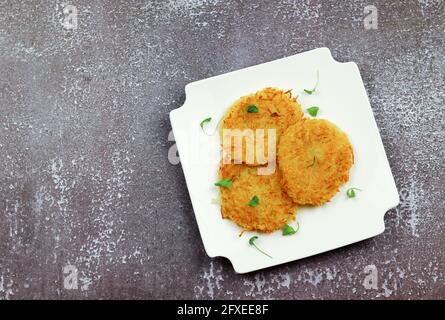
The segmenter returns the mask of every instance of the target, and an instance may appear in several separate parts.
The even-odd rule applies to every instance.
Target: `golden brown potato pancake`
[[[327,120],[305,119],[302,123],[290,126],[281,136],[278,147],[278,166],[281,177],[281,185],[294,202],[300,205],[320,205],[328,201],[337,193],[339,189],[349,178],[349,171],[353,163],[353,150],[347,135],[340,130],[337,126]]]
[[[226,179],[234,181],[230,188],[220,187],[222,217],[231,219],[246,231],[252,231],[271,232],[280,228],[289,221],[295,219],[296,206],[288,195],[281,188],[277,170],[274,174],[268,175],[257,175],[257,167],[239,164],[239,165],[230,164],[226,165],[221,163],[219,171],[220,179]],[[249,204],[256,195],[258,202],[256,206],[250,206]]]
[[[235,158],[238,162],[236,163],[246,163],[250,165],[265,165],[268,161],[268,129],[275,129],[276,137],[276,146],[278,146],[279,137],[289,126],[298,122],[303,118],[303,113],[296,97],[292,97],[291,91],[285,91],[273,88],[265,88],[253,94],[241,97],[233,104],[224,117],[221,127],[221,140],[222,142],[231,140],[231,146],[225,148],[223,143],[223,156],[224,163],[232,163]],[[223,129],[237,129],[242,131],[246,129],[252,129],[255,134],[242,140],[242,149],[238,156],[234,153],[235,139],[231,138],[227,130]],[[264,147],[261,148],[262,144],[258,145],[260,155],[264,153],[263,159],[257,159],[255,148],[252,149],[253,154],[252,158],[253,162],[247,161],[249,159],[246,154],[246,141],[250,141],[254,147],[257,135],[256,129],[264,129]],[[271,157],[275,162],[275,147],[271,147],[274,153]],[[257,140],[261,142],[259,134]]]

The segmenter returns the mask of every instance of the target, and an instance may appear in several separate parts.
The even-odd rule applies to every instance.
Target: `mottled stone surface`
[[[0,4],[0,248],[0,299],[41,298],[211,298],[246,299],[353,298],[445,298],[444,182],[445,102],[445,5],[443,0],[371,1],[225,1],[221,0],[139,1],[24,1],[2,0]],[[236,275],[227,259],[208,259],[203,249],[180,165],[172,165],[166,157],[173,143],[167,139],[171,129],[167,113],[184,102],[185,83],[316,48],[328,46],[337,60],[358,62],[364,80],[401,197],[401,204],[386,215],[386,231],[378,237],[331,252],[247,275]],[[74,4],[78,11],[78,30],[65,30],[63,8],[66,3]],[[378,10],[378,30],[365,30],[363,23],[365,6],[374,4]],[[68,265],[76,266],[79,278],[77,290],[65,290],[63,268]],[[363,284],[369,264],[377,267],[378,284],[376,289],[366,289]]]

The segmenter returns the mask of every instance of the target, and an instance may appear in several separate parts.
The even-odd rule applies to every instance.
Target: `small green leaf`
[[[210,122],[212,119],[210,116],[209,118],[207,118],[201,121],[200,125],[201,129],[204,129],[204,125]]]
[[[249,245],[254,246],[258,251],[267,256],[270,258],[272,258],[272,256],[271,256],[265,252],[263,251],[259,248],[257,246],[255,243],[255,242],[258,238],[258,236],[252,236],[249,240]]]
[[[247,112],[250,113],[258,113],[258,107],[255,105],[250,105],[249,107],[248,105]]]
[[[313,107],[307,108],[308,113],[312,116],[315,117],[316,117],[318,113],[319,109],[319,107],[315,106],[311,106]]]
[[[230,188],[233,182],[233,181],[225,178],[215,183],[215,186],[223,187],[228,188]]]
[[[255,245],[255,242],[258,238],[258,236],[252,236],[249,240],[249,244],[251,245]]]
[[[258,205],[259,204],[259,200],[258,196],[253,196],[251,200],[249,201],[248,205],[252,207],[254,207]]]
[[[355,190],[359,191],[363,191],[357,188],[349,188],[348,190],[347,188],[346,194],[348,198],[353,198],[357,195],[356,194]]]
[[[356,195],[354,189],[348,189],[346,193],[349,198],[354,198]]]
[[[314,166],[316,162],[316,157],[314,156],[312,161],[310,165],[307,166],[307,168]]]
[[[282,229],[282,233],[284,236],[296,234],[299,229],[299,223],[297,223],[297,228],[295,229],[287,224],[284,225]]]
[[[304,92],[310,95],[314,93],[315,92],[317,87],[319,83],[319,72],[317,69],[317,78],[316,83],[313,89],[312,90],[308,89],[304,89]]]

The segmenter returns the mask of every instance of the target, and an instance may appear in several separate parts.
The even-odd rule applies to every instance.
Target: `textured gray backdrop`
[[[444,0],[371,1],[225,1],[221,0],[139,1],[97,1],[79,0],[25,1],[1,0],[0,8],[0,299],[41,298],[224,298],[232,299],[271,298],[445,298],[444,182],[445,18]],[[189,82],[294,54],[322,46],[329,47],[338,61],[355,61],[360,67],[400,194],[401,204],[386,215],[386,231],[378,237],[331,252],[247,275],[236,275],[226,259],[209,259],[203,250],[180,165],[171,165],[167,159],[168,150],[175,143],[167,140],[171,127],[167,113],[184,102],[184,86]],[[65,30],[63,9],[66,2],[75,5],[78,11],[78,30]],[[365,6],[374,4],[378,10],[378,30],[365,30],[363,23]],[[63,267],[74,265],[78,271],[78,289],[65,289]],[[378,289],[366,289],[363,284],[368,265],[377,266]]]

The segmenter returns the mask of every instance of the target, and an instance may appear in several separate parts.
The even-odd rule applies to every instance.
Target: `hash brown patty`
[[[220,132],[222,143],[226,139],[231,140],[231,148],[223,146],[224,163],[232,163],[232,159],[237,161],[234,163],[246,163],[249,165],[263,165],[267,163],[268,155],[268,129],[276,129],[276,146],[278,146],[279,137],[289,126],[296,123],[302,119],[304,115],[298,102],[296,97],[292,97],[291,91],[285,91],[269,87],[261,90],[253,94],[241,97],[230,107],[223,120]],[[255,147],[256,137],[256,129],[264,129],[264,148],[259,148],[260,152],[264,151],[264,159],[257,159],[256,151],[254,147],[253,162],[250,162],[246,155],[246,141],[250,141]],[[242,146],[242,150],[238,156],[234,152],[235,146],[235,139],[231,138],[226,129],[238,129],[242,131],[246,129],[250,129],[254,131],[255,135],[243,139]],[[255,106],[257,112],[249,112],[249,107]],[[275,160],[275,151],[271,157]],[[261,146],[260,143],[257,147]]]
[[[220,187],[221,209],[222,217],[231,219],[246,231],[252,231],[271,232],[281,228],[285,224],[289,221],[294,219],[297,206],[293,202],[291,198],[281,189],[277,170],[274,174],[268,175],[257,175],[257,167],[238,164],[239,165],[229,164],[226,165],[221,163],[219,171],[220,179],[226,179],[234,181],[230,188]],[[255,206],[250,206],[249,203],[256,196],[259,203]]]
[[[300,205],[320,205],[328,201],[338,192],[340,187],[349,180],[349,171],[354,162],[353,150],[347,135],[331,122],[321,119],[306,119],[300,124],[290,126],[281,136],[278,147],[278,166],[281,178],[281,185],[294,202]]]

